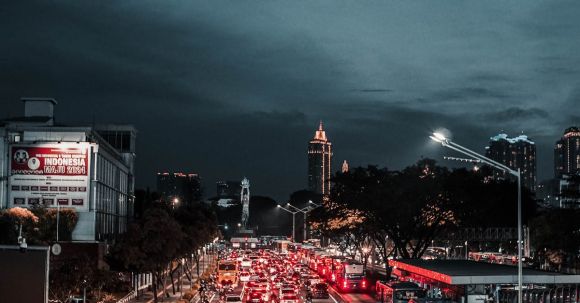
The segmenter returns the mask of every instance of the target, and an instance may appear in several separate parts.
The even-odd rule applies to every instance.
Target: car
[[[273,285],[280,287],[283,283],[284,282],[283,278],[279,277],[276,277],[272,282]]]
[[[321,280],[320,277],[316,275],[309,275],[305,277],[304,277],[303,281],[305,281],[305,284],[316,285],[314,284],[320,283],[322,282],[322,278]],[[307,282],[309,283],[306,283]]]
[[[263,302],[268,302],[269,300],[269,293],[267,289],[265,288],[259,287],[261,288],[253,288],[250,292],[250,294],[256,294],[256,293],[260,294],[261,298]]]
[[[287,288],[281,287],[280,290],[279,298],[281,298],[285,295],[296,295],[297,293],[295,289],[293,288]]]
[[[318,298],[325,299],[329,298],[328,288],[328,284],[324,283],[318,283],[314,285],[311,288],[312,297],[314,298]]]
[[[248,272],[241,272],[239,278],[241,282],[249,282],[250,280],[250,273]]]
[[[263,299],[262,293],[253,291],[250,291],[248,294],[246,301],[246,302],[259,303],[265,303],[265,301]]]
[[[250,259],[245,258],[241,260],[241,267],[251,267],[252,264]]]
[[[238,292],[239,293],[231,293],[225,294],[221,300],[219,301],[222,303],[242,303],[242,299],[243,297],[242,293]]]
[[[299,301],[298,297],[295,293],[293,294],[286,294],[281,296],[279,300],[279,303],[298,303]]]
[[[291,279],[294,281],[298,281],[302,278],[301,277],[299,272],[295,272],[291,275]]]

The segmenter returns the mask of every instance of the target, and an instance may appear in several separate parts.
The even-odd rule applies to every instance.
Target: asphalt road
[[[312,302],[315,303],[376,303],[375,299],[371,295],[364,293],[341,293],[337,292],[334,288],[330,288],[329,295],[331,296],[327,299],[313,299]],[[210,295],[210,303],[219,303],[219,296],[215,295]],[[300,303],[306,303],[306,298],[305,300],[306,295],[305,291],[301,291],[301,298]]]

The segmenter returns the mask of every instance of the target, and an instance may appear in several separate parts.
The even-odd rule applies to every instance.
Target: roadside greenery
[[[511,227],[516,225],[517,211],[515,183],[507,181],[496,182],[487,177],[489,172],[481,171],[468,171],[464,169],[451,170],[445,167],[438,166],[434,160],[422,159],[415,164],[400,170],[393,170],[371,166],[354,168],[345,173],[339,172],[332,178],[333,186],[330,196],[323,201],[323,207],[313,211],[310,224],[323,236],[342,245],[341,251],[358,252],[366,260],[371,247],[376,248],[383,260],[393,257],[408,258],[420,258],[434,241],[465,227]],[[535,202],[528,191],[523,191],[524,221],[535,213]]]
[[[157,295],[159,288],[163,289],[171,282],[172,292],[176,294],[176,274],[183,271],[190,282],[194,276],[191,270],[194,261],[199,264],[200,252],[205,245],[209,243],[218,235],[217,226],[217,221],[214,214],[205,204],[199,203],[192,204],[180,206],[174,209],[167,205],[161,204],[155,205],[144,211],[142,217],[136,222],[130,226],[128,232],[112,247],[109,262],[115,269],[139,273],[151,273],[153,277],[153,289],[155,303],[158,299]]]
[[[48,245],[56,240],[57,209],[39,206],[28,209],[24,208],[16,207],[4,210],[0,210],[0,244],[11,245],[16,245],[20,227],[22,228],[22,235],[26,240],[29,245]],[[59,239],[62,241],[71,241],[72,233],[78,221],[78,216],[74,209],[70,208],[61,208],[59,216]]]

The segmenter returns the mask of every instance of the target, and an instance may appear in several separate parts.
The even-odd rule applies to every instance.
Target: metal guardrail
[[[127,303],[131,300],[135,298],[136,298],[137,293],[133,290],[124,297],[117,301],[117,303]]]

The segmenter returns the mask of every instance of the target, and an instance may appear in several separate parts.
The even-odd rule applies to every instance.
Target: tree
[[[176,259],[180,254],[181,245],[184,241],[185,237],[180,225],[175,221],[165,208],[161,207],[154,207],[145,211],[141,220],[136,223],[131,225],[120,241],[113,248],[110,258],[110,262],[127,270],[140,273],[152,272],[153,278],[154,301],[157,302],[157,289],[158,285],[165,286],[164,279],[167,273],[171,271],[171,261]]]
[[[39,218],[28,209],[19,207],[14,207],[9,209],[0,211],[0,243],[7,244],[17,244],[20,231],[24,237],[28,237],[28,235],[34,235],[36,226],[39,220]]]
[[[177,209],[175,213],[175,218],[179,224],[184,235],[183,241],[178,254],[181,258],[188,262],[190,254],[193,254],[196,264],[197,274],[199,277],[199,263],[200,257],[198,252],[201,247],[210,242],[216,237],[218,232],[217,227],[217,219],[215,213],[206,204],[199,203],[189,205],[185,205]],[[192,280],[192,275],[189,269],[192,266],[185,266],[188,273],[188,278]],[[179,261],[178,264],[183,265]]]
[[[559,268],[564,265],[573,265],[577,261],[577,256],[580,245],[580,221],[577,219],[580,214],[580,210],[570,209],[548,209],[530,221],[531,239],[534,246],[540,257],[544,259],[553,266],[557,266]]]
[[[385,261],[393,252],[404,258],[420,258],[433,239],[457,221],[454,214],[454,202],[443,190],[444,181],[449,172],[446,168],[437,166],[433,160],[425,159],[401,171],[392,171],[374,166],[354,168],[350,172],[337,174],[333,179],[334,186],[329,199],[324,202],[324,209],[318,215],[320,227],[344,235],[355,231],[360,235],[367,235],[359,238],[358,248],[362,249],[366,237],[371,238]],[[389,248],[388,239],[394,243],[394,248]]]
[[[78,215],[73,208],[61,208],[59,211],[55,208],[49,208],[42,206],[32,208],[31,211],[40,219],[37,223],[37,227],[35,230],[34,241],[39,244],[47,244],[56,241],[57,221],[57,214],[58,212],[59,230],[59,241],[72,241],[72,234],[78,222]]]
[[[92,276],[93,268],[89,259],[86,255],[82,255],[69,259],[65,262],[60,263],[58,267],[51,268],[50,275],[50,288],[49,286],[50,293],[49,295],[52,300],[59,302],[68,302],[69,298],[76,293],[80,292],[82,288],[88,286],[87,281],[88,277]]]
[[[0,211],[0,243],[7,244],[16,244],[20,225],[22,225],[22,233],[26,238],[28,244],[35,245],[46,245],[56,240],[56,221],[57,209],[39,206],[28,209],[16,207]],[[60,210],[60,224],[59,237],[61,241],[70,241],[72,238],[72,233],[78,221],[78,216],[75,210],[70,208],[64,208]]]

